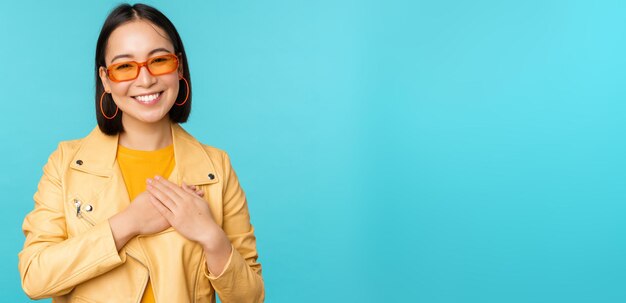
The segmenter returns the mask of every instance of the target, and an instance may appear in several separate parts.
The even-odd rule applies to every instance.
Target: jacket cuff
[[[113,257],[115,263],[126,263],[126,254],[124,250],[117,251],[117,249],[109,221],[110,220],[106,220],[95,226],[94,225],[94,229],[102,229],[101,232],[105,234],[105,239],[104,239],[106,247],[105,251],[111,252],[112,257],[114,254],[118,258]]]
[[[44,254],[40,252],[37,259],[30,260],[34,272],[29,275],[39,276],[28,282],[28,286],[23,286],[29,297],[39,299],[58,295],[87,280],[105,273],[125,262],[126,257],[117,251],[108,220],[94,226],[83,234],[48,247]],[[82,251],[88,252],[83,257],[75,258],[70,257],[64,262],[60,262],[65,255],[70,256],[78,255]],[[52,267],[45,269],[39,264],[46,264]]]
[[[223,270],[221,274],[217,276],[210,272],[207,265],[206,266],[206,261],[205,259],[204,270],[204,275],[211,280],[216,280],[223,276],[229,269],[231,266],[232,259],[235,252],[235,248],[234,248],[231,243],[231,252],[227,262],[226,263]]]
[[[118,251],[117,252],[117,247],[115,245],[115,240],[113,237],[113,230],[111,230],[111,225],[108,220],[103,220],[105,221],[95,226],[94,227],[94,228],[98,228],[102,225],[106,226],[106,229],[102,226],[101,228],[106,230],[107,233],[105,237],[106,246],[105,246],[107,251],[111,251],[112,253],[117,255],[117,261],[120,263],[126,263],[126,250],[124,246],[123,248]]]

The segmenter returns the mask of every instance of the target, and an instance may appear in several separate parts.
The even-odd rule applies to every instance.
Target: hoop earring
[[[113,116],[110,117],[105,114],[103,108],[103,99],[106,93],[106,91],[101,95],[100,102],[100,107],[102,115],[107,119],[111,120],[115,118],[118,112],[119,109],[116,105],[116,110]]]
[[[187,80],[183,77],[181,77],[182,81],[183,79],[186,85],[186,95],[185,100],[181,103],[174,103],[178,106],[181,106],[185,104],[187,102],[189,95],[190,90],[189,88],[189,84]]]

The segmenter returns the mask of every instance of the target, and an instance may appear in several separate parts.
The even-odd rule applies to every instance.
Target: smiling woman
[[[140,19],[122,24],[111,32],[107,44],[104,59],[105,66],[98,67],[99,76],[104,88],[105,94],[109,93],[122,113],[121,118],[123,128],[135,128],[132,126],[150,123],[169,122],[164,118],[177,100],[179,89],[179,81],[183,79],[183,68],[176,56],[173,44],[167,37],[166,33],[148,21]],[[115,120],[115,116],[109,118]]]
[[[96,112],[98,124],[86,138],[61,142],[46,164],[35,197],[35,207],[25,218],[23,228],[26,238],[23,250],[19,253],[19,267],[24,291],[33,299],[53,297],[56,302],[214,302],[217,292],[222,302],[260,302],[264,300],[264,290],[253,227],[250,222],[246,198],[226,152],[199,142],[179,125],[187,120],[191,107],[191,82],[184,47],[175,27],[161,12],[149,6],[123,4],[112,11],[103,25],[96,47]]]

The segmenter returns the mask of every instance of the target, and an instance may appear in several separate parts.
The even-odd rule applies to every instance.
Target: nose
[[[141,66],[140,69],[138,77],[135,82],[140,86],[145,87],[149,87],[153,85],[157,81],[156,77],[151,74],[148,70],[146,66]]]

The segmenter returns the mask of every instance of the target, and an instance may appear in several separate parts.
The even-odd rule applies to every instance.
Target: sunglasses
[[[167,54],[148,58],[148,61],[142,62],[130,61],[113,64],[107,67],[107,74],[110,80],[116,82],[128,81],[136,79],[139,75],[141,67],[145,66],[151,75],[156,76],[174,72],[178,67],[178,59],[176,55],[172,54]]]

